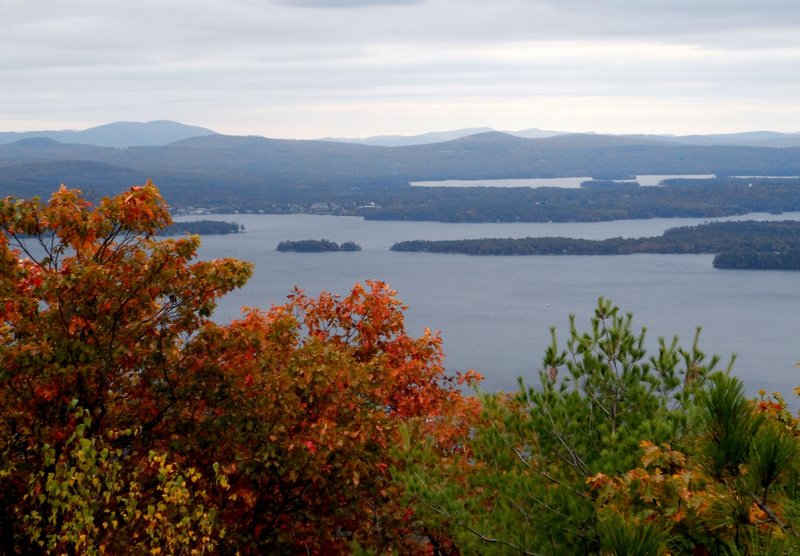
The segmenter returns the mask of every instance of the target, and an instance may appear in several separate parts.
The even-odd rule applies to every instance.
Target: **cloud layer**
[[[512,129],[535,127],[580,131],[692,133],[757,129],[800,131],[800,42],[800,13],[795,0],[680,0],[643,2],[639,0],[334,0],[142,0],[136,3],[113,0],[5,0],[0,6],[0,100],[3,104],[0,129],[79,128],[116,120],[174,119],[227,132],[287,137],[356,136],[478,126]]]

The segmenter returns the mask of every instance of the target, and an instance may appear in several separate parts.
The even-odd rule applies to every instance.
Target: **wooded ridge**
[[[326,203],[334,214],[357,214],[368,218],[465,221],[537,221],[598,218],[644,218],[665,213],[727,211],[752,195],[736,192],[734,200],[727,200],[732,191],[690,192],[683,188],[669,194],[642,187],[633,192],[475,189],[454,191],[411,187],[410,182],[451,179],[549,178],[563,176],[625,176],[641,174],[692,174],[780,176],[800,176],[800,148],[684,145],[649,139],[594,135],[563,135],[541,139],[528,139],[495,132],[488,132],[440,143],[400,147],[382,147],[325,141],[299,141],[216,135],[188,139],[161,146],[113,148],[61,143],[41,137],[0,145],[0,195],[46,196],[61,183],[80,187],[96,199],[121,192],[130,184],[154,179],[173,208],[202,207],[216,211],[312,212],[314,204]],[[742,182],[723,180],[706,184],[770,187],[766,193],[775,210],[791,210],[800,204],[794,196],[772,180],[759,179]],[[674,193],[686,198],[684,203],[668,200]],[[597,208],[596,216],[587,216],[588,208]]]
[[[709,253],[718,254],[713,266],[720,268],[768,268],[800,270],[800,221],[730,221],[710,223],[688,227],[678,227],[667,230],[660,236],[641,238],[615,238],[595,240],[555,237],[497,238],[434,241],[418,240],[397,242],[390,248],[394,251],[418,251],[434,253],[504,256],[533,255],[625,255],[639,253],[672,254],[690,254]]]

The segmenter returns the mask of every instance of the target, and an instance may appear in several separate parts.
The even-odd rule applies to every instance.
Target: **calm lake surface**
[[[582,182],[591,181],[592,177],[586,176],[582,177],[542,178],[471,180],[447,180],[411,182],[411,186],[428,187],[526,187],[533,188],[544,187],[579,188]],[[706,179],[715,178],[714,174],[692,175],[636,175],[635,179],[615,181],[636,181],[642,186],[658,186],[664,180],[681,178],[686,179]]]
[[[696,326],[702,326],[701,347],[708,353],[718,353],[726,363],[733,351],[739,354],[733,372],[744,380],[751,395],[760,388],[789,394],[800,382],[800,370],[794,366],[800,358],[800,273],[785,271],[742,271],[713,269],[711,255],[544,256],[494,257],[390,252],[389,247],[396,241],[419,239],[455,239],[493,237],[557,236],[594,239],[658,235],[670,227],[703,223],[709,219],[661,219],[591,223],[461,224],[367,221],[353,217],[298,215],[234,215],[202,216],[245,224],[246,234],[203,237],[202,258],[234,257],[255,262],[255,274],[246,287],[224,298],[214,317],[222,323],[238,317],[242,306],[266,307],[284,302],[294,285],[313,295],[323,290],[345,294],[355,282],[371,279],[387,281],[407,305],[407,328],[417,336],[426,326],[441,331],[448,370],[473,368],[485,374],[484,389],[516,389],[519,375],[529,383],[537,382],[541,359],[550,340],[549,327],[556,326],[560,338],[567,338],[568,314],[576,314],[579,329],[585,330],[600,295],[610,299],[625,312],[633,312],[635,328],[648,327],[649,346],[655,346],[657,337],[679,335],[682,345],[690,348]],[[344,253],[279,253],[275,249],[279,241],[323,238],[338,242],[356,241],[364,250]],[[800,220],[800,212],[781,215],[755,214],[733,219]]]

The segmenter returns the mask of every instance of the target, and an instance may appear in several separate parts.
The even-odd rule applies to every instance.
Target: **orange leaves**
[[[459,385],[466,385],[473,388],[477,386],[484,378],[482,374],[472,369],[470,369],[462,373],[463,372],[459,372],[457,376],[457,381]]]
[[[244,485],[261,496],[256,502],[267,522],[289,516],[295,541],[300,543],[301,531],[313,531],[313,536],[303,537],[302,546],[314,553],[336,553],[346,550],[341,530],[358,536],[365,547],[395,527],[407,527],[397,519],[400,491],[392,485],[390,469],[398,463],[393,447],[399,442],[401,424],[412,421],[424,428],[454,439],[464,401],[455,388],[455,380],[444,377],[439,337],[429,332],[417,339],[405,333],[402,306],[391,289],[379,282],[356,285],[348,295],[340,297],[325,293],[314,299],[295,289],[288,303],[265,312],[248,308],[243,318],[225,327],[206,326],[197,339],[198,354],[226,385],[216,389],[204,387],[204,410],[195,429],[209,432],[226,423],[213,444],[213,453],[206,447],[202,456],[218,462],[234,455],[239,462],[259,461],[259,465],[246,464],[228,478],[233,484]],[[262,537],[248,539],[266,550],[275,542],[275,530],[260,529]],[[225,516],[240,522],[252,509],[237,505]],[[387,516],[377,521],[376,511]]]
[[[0,491],[11,493],[19,505],[13,512],[42,511],[37,500],[24,496],[27,481],[43,472],[44,449],[62,450],[76,425],[70,416],[78,409],[93,417],[92,439],[116,435],[115,441],[125,448],[125,456],[115,460],[135,477],[148,449],[175,441],[172,428],[181,413],[192,414],[186,405],[199,385],[192,383],[198,365],[186,348],[205,319],[200,311],[210,312],[217,297],[245,282],[251,266],[237,261],[188,265],[198,246],[197,238],[158,242],[149,237],[170,219],[164,203],[152,183],[93,206],[78,191],[61,187],[48,202],[0,200],[0,309],[2,313],[0,364],[5,377],[0,386],[0,450],[5,456],[0,468]],[[32,236],[23,239],[12,234]]]
[[[781,393],[775,391],[769,396],[763,389],[758,392],[760,397],[755,403],[755,407],[757,412],[774,419],[781,423],[796,436],[800,438],[800,415],[793,415],[789,409],[786,401]],[[796,387],[795,393],[800,395],[800,387]]]
[[[359,362],[370,364],[373,370],[370,380],[374,385],[368,394],[389,411],[405,417],[435,414],[453,393],[446,394],[446,389],[429,387],[435,384],[451,388],[453,381],[444,377],[440,338],[428,331],[420,338],[412,338],[405,333],[403,306],[396,298],[396,293],[383,282],[368,281],[365,286],[356,283],[348,297],[340,298],[325,292],[315,299],[307,298],[300,289],[294,291],[287,306],[271,310],[270,317],[276,319],[291,313],[309,337],[336,346]],[[477,379],[477,372],[469,375],[469,380]]]
[[[46,476],[44,449],[61,453],[77,426],[69,416],[79,411],[92,419],[85,441],[114,444],[115,456],[108,459],[124,476],[142,479],[129,485],[145,506],[126,508],[130,515],[147,517],[126,522],[125,542],[151,538],[152,525],[183,521],[182,509],[201,521],[213,514],[214,528],[227,530],[219,551],[345,553],[353,540],[382,552],[389,538],[401,539],[409,521],[403,517],[400,487],[392,482],[391,470],[399,464],[395,450],[405,424],[435,438],[448,453],[457,449],[478,406],[460,395],[457,384],[474,384],[481,376],[470,370],[457,379],[445,375],[440,337],[428,330],[419,338],[405,332],[403,305],[384,282],[359,283],[344,297],[325,294],[310,299],[297,289],[286,304],[266,311],[248,310],[242,319],[221,327],[208,320],[218,297],[247,282],[253,266],[233,259],[193,262],[200,241],[195,237],[161,241],[151,236],[170,219],[164,203],[150,182],[93,206],[78,191],[61,188],[48,203],[0,201],[0,227],[36,236],[45,252],[41,257],[22,261],[12,249],[13,237],[0,235],[0,307],[2,314],[0,365],[5,380],[0,383],[0,449],[6,458],[0,465],[0,492],[8,492],[15,514],[50,512],[48,503],[29,493],[43,486],[30,478]],[[192,470],[185,478],[165,471],[165,482],[154,481],[150,452],[167,453],[174,468]],[[176,505],[165,509],[155,504],[168,484]],[[99,503],[105,512],[121,512],[113,496]],[[30,537],[18,542],[19,553],[34,545]],[[202,492],[202,501],[188,495]]]
[[[648,522],[662,520],[670,524],[684,523],[688,526],[697,523],[708,510],[710,501],[714,494],[707,489],[707,483],[686,467],[687,463],[686,456],[682,453],[674,450],[667,444],[657,446],[648,441],[642,441],[640,445],[644,452],[641,459],[642,466],[631,470],[620,477],[610,477],[600,474],[587,478],[586,483],[596,494],[600,507],[604,508],[609,507],[624,514],[630,513]]]
[[[134,186],[125,194],[116,197],[104,199],[100,207],[101,214],[108,220],[117,223],[123,231],[128,231],[143,234],[147,236],[152,235],[165,226],[169,225],[172,221],[166,206],[155,187],[149,179],[144,186]]]

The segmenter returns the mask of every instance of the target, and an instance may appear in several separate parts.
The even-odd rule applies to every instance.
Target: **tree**
[[[231,259],[194,263],[199,238],[155,239],[157,232],[170,223],[169,213],[155,187],[149,183],[93,206],[77,191],[62,187],[49,201],[5,199],[0,204],[0,308],[2,315],[0,354],[0,515],[3,550],[8,553],[158,552],[327,553],[348,552],[353,544],[381,550],[391,545],[422,549],[389,470],[400,462],[392,450],[404,423],[441,439],[441,449],[458,449],[448,441],[464,432],[470,411],[454,379],[444,376],[440,339],[430,331],[415,339],[404,332],[403,307],[386,284],[375,282],[359,285],[344,299],[326,293],[313,300],[296,290],[287,304],[267,311],[249,310],[242,319],[223,326],[209,320],[217,298],[247,281],[252,265]]]
[[[586,481],[598,475],[617,475],[637,466],[640,441],[647,439],[683,446],[689,439],[695,399],[718,362],[716,357],[707,360],[696,344],[688,351],[678,347],[677,339],[668,344],[660,339],[658,353],[648,358],[644,347],[645,331],[633,332],[631,315],[622,316],[616,306],[601,298],[587,332],[579,332],[572,317],[566,349],[560,349],[555,335],[545,355],[538,388],[529,388],[521,381],[518,394],[482,394],[482,419],[465,440],[465,450],[443,461],[432,445],[407,444],[407,466],[402,472],[410,499],[419,515],[445,528],[463,550],[482,553],[563,554],[599,552],[608,536],[645,541],[599,519],[595,495]],[[656,530],[646,541],[660,547],[666,541]]]
[[[148,461],[150,451],[167,451],[164,435],[178,408],[177,388],[191,383],[182,354],[213,309],[216,298],[247,281],[251,265],[231,260],[187,264],[199,245],[197,237],[157,241],[152,236],[171,219],[154,186],[148,184],[93,206],[76,191],[62,187],[46,205],[37,200],[4,199],[0,204],[0,292],[3,313],[0,391],[3,466],[0,475],[2,497],[3,545],[7,551],[81,550],[65,532],[69,520],[81,519],[75,526],[86,535],[96,527],[95,546],[111,548],[126,533],[121,526],[104,530],[95,522],[108,513],[118,515],[123,509],[115,507],[119,484],[106,485],[94,492],[111,501],[104,505],[95,503],[78,517],[65,501],[56,502],[49,494],[49,482],[60,473],[67,477],[86,441],[102,458],[86,475],[101,475],[110,466],[125,477],[135,477],[144,484],[151,480]],[[38,522],[23,519],[28,516],[39,516]],[[80,488],[71,494],[82,496]]]
[[[745,398],[740,380],[718,373],[698,395],[696,429],[685,453],[674,449],[668,444],[657,445],[642,441],[641,465],[617,477],[599,474],[588,481],[597,495],[601,521],[624,522],[630,530],[647,524],[673,553],[728,554],[793,554],[800,550],[800,530],[796,525],[800,516],[800,497],[799,480],[800,431],[797,420],[789,414],[780,396],[753,402]]]

